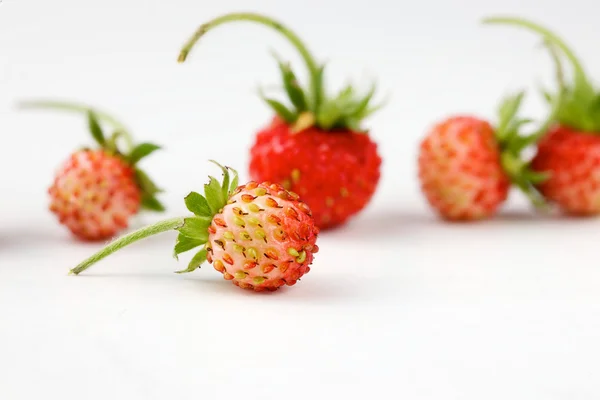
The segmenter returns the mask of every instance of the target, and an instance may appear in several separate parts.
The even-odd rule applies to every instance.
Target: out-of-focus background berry
[[[494,119],[500,98],[516,89],[531,88],[523,112],[539,119],[544,111],[537,83],[551,84],[552,68],[537,36],[508,27],[480,26],[481,17],[498,14],[526,16],[554,29],[576,50],[591,75],[600,70],[597,23],[600,6],[592,0],[521,0],[325,1],[85,0],[1,0],[0,5],[0,372],[0,398],[10,400],[58,397],[65,399],[209,399],[331,396],[418,399],[594,399],[600,397],[600,385],[594,377],[600,352],[598,221],[534,218],[520,193],[514,192],[497,219],[475,225],[448,225],[437,220],[419,193],[415,160],[418,142],[432,124],[454,112]],[[120,252],[79,278],[66,276],[66,271],[101,245],[76,243],[47,210],[47,190],[56,167],[78,146],[92,144],[83,116],[47,111],[18,111],[18,100],[48,98],[86,102],[113,113],[124,121],[138,140],[162,143],[166,148],[144,161],[144,167],[167,192],[162,197],[172,216],[185,212],[182,196],[203,186],[209,174],[219,173],[207,161],[210,157],[237,168],[247,179],[247,153],[255,132],[272,118],[255,89],[280,82],[270,49],[275,49],[305,77],[302,62],[289,44],[270,30],[246,23],[224,26],[208,34],[183,65],[176,62],[180,47],[201,22],[230,11],[253,11],[272,15],[297,32],[320,60],[328,60],[327,82],[333,90],[352,78],[366,89],[373,78],[379,82],[381,96],[390,93],[390,104],[368,122],[384,160],[380,187],[370,206],[345,228],[322,235],[312,271],[297,286],[268,297],[238,291],[206,267],[187,277],[170,273],[182,266],[170,257],[174,235],[166,234]],[[141,216],[138,225],[161,217]]]

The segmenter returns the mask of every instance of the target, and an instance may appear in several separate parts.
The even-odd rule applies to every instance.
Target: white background
[[[51,398],[72,399],[301,399],[336,396],[348,399],[566,399],[600,399],[599,367],[600,347],[600,266],[598,262],[598,221],[534,217],[518,192],[513,194],[497,219],[472,225],[446,225],[435,218],[419,193],[415,159],[419,139],[434,122],[453,113],[472,113],[493,120],[501,96],[550,77],[550,66],[534,35],[508,27],[482,27],[478,21],[487,14],[519,14],[557,29],[582,57],[589,71],[599,70],[597,23],[599,8],[594,0],[521,0],[325,1],[85,0],[2,0],[0,10],[0,398],[8,400]],[[183,196],[199,188],[215,170],[207,161],[210,157],[238,168],[246,178],[247,152],[256,131],[270,120],[270,113],[255,94],[256,85],[278,83],[277,69],[267,50],[274,47],[302,72],[302,65],[291,47],[273,32],[245,22],[210,32],[184,65],[176,64],[178,49],[199,24],[222,13],[242,10],[259,11],[276,17],[299,33],[319,59],[329,60],[328,83],[334,89],[350,77],[366,87],[372,77],[391,98],[389,105],[368,122],[384,159],[380,188],[367,210],[343,229],[322,234],[312,271],[298,285],[269,295],[256,295],[234,287],[208,266],[185,277],[171,273],[186,264],[170,257],[175,234],[168,233],[131,246],[78,277],[67,276],[67,270],[101,246],[75,242],[47,210],[46,190],[58,165],[78,146],[91,143],[82,117],[59,113],[15,110],[17,99],[46,97],[87,102],[112,111],[127,123],[138,140],[162,142],[166,149],[145,160],[144,166],[164,189],[169,217],[184,213]],[[523,111],[534,117],[542,116],[542,102],[533,91]],[[136,224],[145,224],[159,217],[145,214]]]

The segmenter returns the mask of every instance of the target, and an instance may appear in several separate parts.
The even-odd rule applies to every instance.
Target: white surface
[[[516,13],[537,19],[559,30],[584,58],[588,71],[598,70],[597,38],[592,33],[599,7],[591,0],[554,1],[445,1],[397,2],[370,0],[368,9],[357,2],[327,2],[225,1],[59,0],[2,0],[0,6],[0,168],[2,190],[0,216],[0,398],[8,400],[49,398],[74,399],[301,399],[335,395],[347,399],[551,399],[599,399],[600,305],[597,221],[531,218],[521,196],[514,193],[499,219],[474,225],[445,225],[435,219],[421,199],[415,177],[415,150],[422,133],[436,120],[454,112],[472,112],[491,118],[501,95],[550,74],[543,53],[532,51],[538,41],[532,35],[507,28],[478,26],[478,19],[491,13]],[[372,120],[373,136],[381,145],[384,178],[371,206],[344,229],[323,234],[318,241],[321,249],[311,271],[298,285],[269,295],[256,295],[236,288],[208,266],[186,277],[171,273],[183,265],[170,257],[175,234],[164,234],[121,251],[79,277],[66,276],[68,269],[101,246],[74,242],[46,210],[46,190],[55,167],[79,144],[89,143],[83,119],[72,115],[14,111],[15,99],[43,96],[86,101],[115,112],[130,126],[138,139],[165,143],[168,150],[151,156],[144,165],[168,192],[169,216],[184,212],[182,197],[190,190],[199,189],[213,169],[206,159],[213,158],[238,167],[245,177],[246,151],[254,132],[271,117],[253,91],[257,83],[277,83],[276,67],[267,50],[274,47],[301,69],[297,56],[284,41],[265,29],[247,24],[225,27],[208,35],[184,66],[175,62],[179,47],[199,23],[220,13],[248,9],[265,12],[278,18],[300,33],[319,58],[331,60],[329,75],[333,87],[349,77],[374,76],[393,96],[390,105]],[[525,110],[538,117],[541,103],[533,94]],[[144,216],[139,224],[156,218]]]

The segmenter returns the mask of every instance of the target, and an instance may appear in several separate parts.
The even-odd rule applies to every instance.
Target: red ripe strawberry
[[[188,264],[188,268],[178,273],[193,272],[206,261],[213,264],[215,270],[222,273],[225,280],[229,280],[241,288],[257,291],[273,291],[285,285],[292,286],[309,271],[315,254],[318,250],[316,243],[318,232],[308,206],[300,200],[297,194],[288,191],[278,184],[249,182],[238,187],[237,171],[216,164],[222,169],[224,178],[222,184],[211,176],[203,195],[192,191],[185,199],[186,206],[195,215],[162,221],[139,230],[116,240],[70,271],[77,275],[108,255],[133,242],[164,231],[177,230],[179,234],[174,251],[175,256],[199,247],[198,251]],[[229,169],[234,175],[230,181]]]
[[[306,64],[309,76],[309,88],[303,90],[289,64],[277,59],[290,106],[260,94],[276,115],[269,125],[260,130],[251,149],[249,170],[251,178],[257,181],[269,181],[277,183],[301,195],[313,211],[315,219],[321,230],[341,225],[365,208],[373,196],[379,183],[381,159],[376,145],[361,122],[382,106],[370,106],[376,87],[363,96],[358,96],[352,86],[348,85],[337,94],[330,97],[325,90],[323,75],[325,65],[317,63],[304,44],[295,33],[275,20],[261,15],[249,13],[232,13],[216,18],[202,25],[184,46],[178,60],[183,62],[197,41],[209,31],[223,24],[239,21],[250,21],[273,29],[286,37],[298,51]]]
[[[142,209],[163,212],[164,208],[154,196],[160,191],[144,172],[137,167],[137,162],[160,147],[150,143],[144,143],[134,146],[131,141],[130,136],[122,124],[105,114],[80,105],[54,102],[23,102],[23,107],[46,107],[86,113],[90,130],[99,147],[95,149],[84,148],[73,153],[56,172],[54,181],[48,191],[50,198],[50,209],[65,226],[79,239],[92,241],[103,240],[112,237],[127,227],[130,218]],[[116,129],[115,133],[107,139],[99,123],[99,117],[112,124]],[[125,153],[118,149],[118,138],[124,138],[130,148]]]
[[[551,178],[539,185],[540,192],[549,200],[559,205],[566,214],[581,215],[591,215],[600,213],[600,136],[591,135],[583,131],[573,130],[567,127],[559,125],[551,129],[539,144],[537,153],[532,161],[532,168],[539,171],[547,171]]]
[[[311,207],[320,227],[325,228],[341,224],[366,206],[376,189],[380,176],[380,168],[381,160],[377,153],[376,145],[368,136],[362,133],[349,131],[342,134],[333,134],[315,127],[311,127],[299,133],[290,133],[290,126],[279,117],[275,117],[271,125],[259,132],[256,138],[256,142],[251,151],[250,174],[255,180],[266,179],[281,183],[285,187],[297,192]],[[312,149],[309,153],[305,149]]]
[[[555,95],[545,94],[547,100],[555,105],[555,117],[552,125],[540,142],[537,152],[532,161],[532,169],[548,175],[548,179],[539,185],[540,192],[551,202],[555,204],[565,213],[576,215],[595,215],[600,214],[600,95],[587,77],[582,65],[573,52],[558,36],[549,30],[533,22],[515,18],[487,18],[486,23],[508,24],[527,29],[541,35],[550,50],[557,68],[558,91]],[[562,74],[561,56],[566,57],[573,69],[573,82],[567,85],[564,81]]]
[[[519,134],[520,128],[530,120],[516,118],[524,93],[519,93],[503,102],[499,110],[499,122],[495,128],[487,121],[471,116],[454,116],[438,123],[433,127],[421,143],[418,161],[418,172],[421,183],[422,192],[433,209],[444,219],[456,221],[466,221],[488,218],[494,215],[507,198],[511,183],[518,187],[537,205],[543,204],[533,187],[534,183],[541,181],[544,177],[531,171],[527,162],[520,159],[521,151],[535,141],[537,135],[524,136]]]

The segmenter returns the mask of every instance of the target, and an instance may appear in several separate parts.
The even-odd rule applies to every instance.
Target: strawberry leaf
[[[141,205],[144,209],[152,211],[161,212],[165,211],[166,208],[164,206],[157,198],[153,196],[145,195],[146,196],[142,196],[141,203]]]
[[[369,92],[359,101],[356,107],[353,111],[352,114],[355,116],[359,116],[366,111],[368,106],[376,91],[376,83],[373,83],[371,88]]]
[[[186,252],[205,243],[204,241],[188,237],[181,233],[179,233],[174,249],[173,256],[178,260],[178,255]]]
[[[134,148],[131,152],[128,157],[130,164],[134,165],[138,162],[143,158],[149,155],[155,151],[160,149],[161,147],[155,144],[151,143],[141,143]]]
[[[158,193],[162,192],[162,189],[158,188],[156,184],[152,181],[146,173],[140,169],[135,168],[135,177],[137,182],[143,193],[144,193],[150,196],[153,196]]]
[[[210,207],[205,197],[196,192],[191,191],[184,199],[187,209],[193,213],[198,216],[211,216],[212,212]]]
[[[239,177],[237,171],[234,169],[230,168],[234,175],[230,186],[229,195],[235,191],[239,185]]]
[[[548,172],[534,172],[533,170],[525,169],[523,172],[523,177],[529,182],[534,185],[538,185],[545,182],[550,177],[550,173]]]
[[[323,91],[324,85],[324,75],[325,63],[317,68],[316,72],[313,77],[311,84],[310,92],[311,100],[311,108],[314,114],[319,112],[322,103],[324,99],[324,95]]]
[[[303,91],[299,85],[297,78],[290,66],[289,63],[285,63],[279,58],[277,54],[273,52],[273,55],[277,60],[285,89],[291,102],[296,108],[297,114],[307,110],[307,105],[305,96]]]
[[[158,188],[155,183],[151,180],[145,172],[140,169],[136,168],[134,171],[135,175],[135,180],[141,192],[141,202],[142,208],[152,211],[161,212],[165,211],[165,207],[155,196],[157,194],[162,192],[162,189]]]
[[[209,183],[204,185],[205,191],[205,196],[210,208],[213,215],[219,212],[220,209],[225,205],[226,201],[223,195],[222,188],[219,182],[215,177],[209,176]]]
[[[361,131],[360,120],[356,118],[349,117],[344,120],[344,125],[350,129],[355,132]]]
[[[179,274],[192,272],[198,268],[206,261],[207,257],[207,249],[203,248],[193,257],[189,263],[187,268],[184,270],[175,271]]]
[[[513,122],[520,107],[525,93],[523,91],[506,98],[502,101],[498,110],[498,124],[496,130],[496,134],[500,143],[505,141],[510,134],[509,128]]]
[[[328,101],[322,105],[319,112],[316,117],[317,117],[317,122],[324,130],[328,130],[332,128],[335,124],[342,116],[342,111],[339,106],[335,101]]]
[[[185,236],[189,238],[205,242],[208,240],[208,228],[212,220],[212,217],[203,217],[195,216],[193,217],[189,217],[184,219],[184,224],[178,230]]]
[[[280,102],[276,100],[264,97],[263,96],[263,100],[272,108],[275,113],[288,123],[292,123],[295,119],[296,115]]]
[[[88,122],[89,129],[95,141],[101,146],[105,146],[106,140],[104,134],[100,125],[97,117],[94,112],[90,110],[87,112]]]
[[[375,106],[370,107],[366,109],[362,112],[357,115],[356,117],[362,119],[364,119],[370,116],[383,108],[387,103],[386,99]]]

